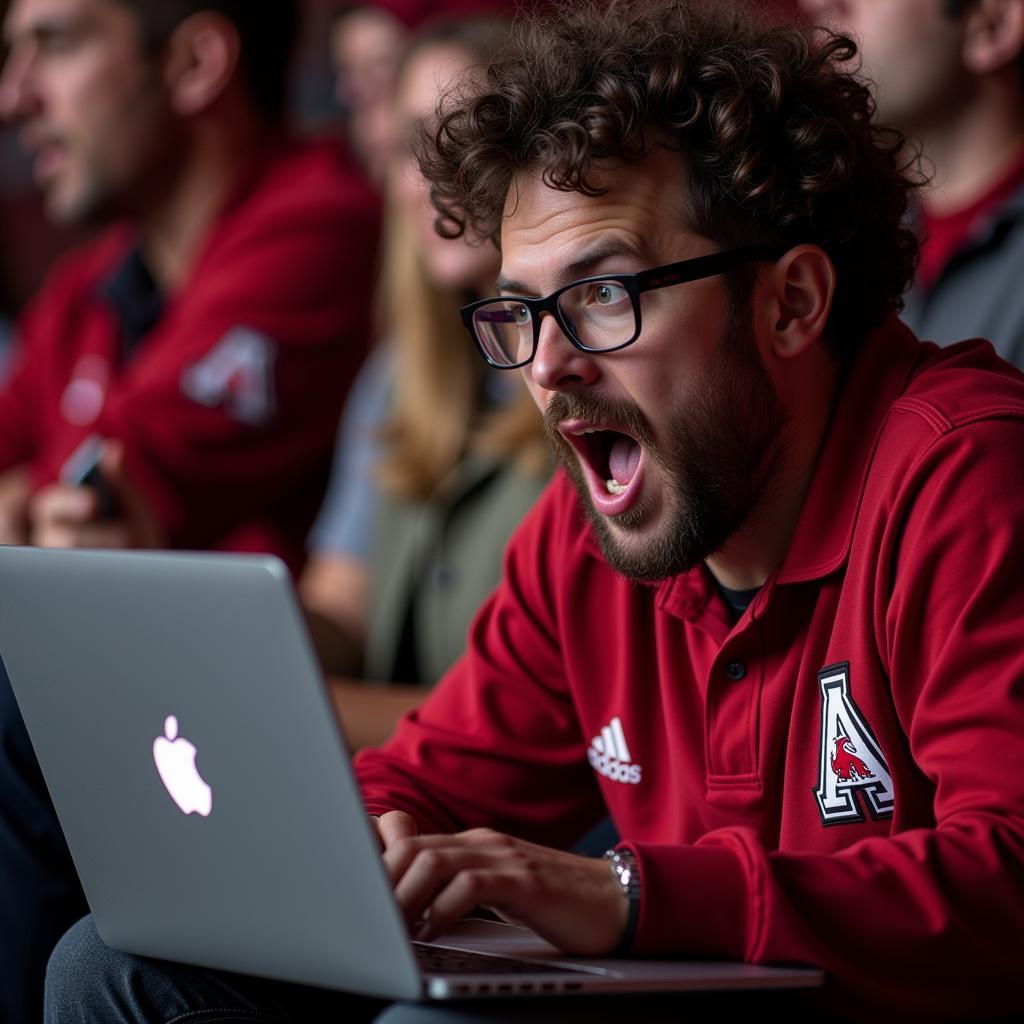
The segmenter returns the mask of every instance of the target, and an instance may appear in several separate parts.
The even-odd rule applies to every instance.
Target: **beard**
[[[664,441],[655,442],[652,427],[640,409],[627,401],[610,401],[579,393],[557,394],[543,413],[545,433],[573,480],[606,561],[619,573],[638,580],[656,581],[690,570],[721,549],[728,539],[741,530],[768,494],[785,451],[786,415],[754,343],[748,304],[730,299],[726,323],[708,371],[670,409]],[[564,418],[617,424],[637,440],[648,458],[659,467],[668,491],[664,505],[666,522],[656,535],[643,542],[625,543],[622,534],[639,533],[652,513],[649,502],[640,501],[627,511],[611,519],[596,510],[576,453],[556,428]]]

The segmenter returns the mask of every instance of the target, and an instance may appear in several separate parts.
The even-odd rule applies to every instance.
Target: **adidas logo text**
[[[633,763],[625,737],[620,718],[615,716],[609,724],[601,730],[601,734],[593,738],[588,754],[588,761],[595,770],[613,781],[630,784],[639,784],[642,776],[642,766]]]

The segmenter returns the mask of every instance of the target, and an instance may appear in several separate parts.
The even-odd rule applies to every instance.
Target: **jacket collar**
[[[819,455],[814,473],[790,546],[779,570],[769,579],[748,608],[752,618],[760,618],[776,585],[808,582],[824,578],[841,568],[849,557],[856,520],[874,452],[891,406],[905,389],[921,354],[917,337],[894,315],[868,336],[838,390],[836,406]],[[716,597],[705,565],[658,583],[658,606],[691,622],[701,618],[723,636],[733,627],[721,603]],[[716,623],[708,623],[705,613],[716,609]]]
[[[905,389],[919,358],[920,345],[914,334],[893,314],[881,327],[868,336],[840,389],[838,401],[790,547],[777,576],[777,583],[797,583],[821,578],[838,570],[848,558],[861,499],[882,428],[893,403]]]

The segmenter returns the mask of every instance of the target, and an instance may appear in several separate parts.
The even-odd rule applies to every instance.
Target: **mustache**
[[[636,405],[622,399],[606,399],[589,394],[563,392],[555,395],[549,402],[543,413],[542,420],[543,429],[549,441],[560,449],[567,445],[558,428],[561,422],[576,419],[594,423],[606,424],[631,435],[644,446],[652,446],[653,433],[646,418]]]
[[[30,121],[22,127],[17,136],[20,146],[29,153],[33,153],[47,146],[66,147],[66,141],[61,134],[46,128],[36,122]]]

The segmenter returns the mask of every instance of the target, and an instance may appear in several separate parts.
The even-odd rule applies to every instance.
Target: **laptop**
[[[191,964],[388,998],[411,1000],[570,993],[812,987],[822,983],[820,970],[712,962],[595,960],[564,956],[529,930],[494,921],[466,920],[432,944],[411,942],[396,905],[285,566],[273,557],[165,553],[85,552],[5,548],[0,549],[0,656],[23,715],[101,937],[114,949]],[[458,961],[424,967],[420,957]]]

